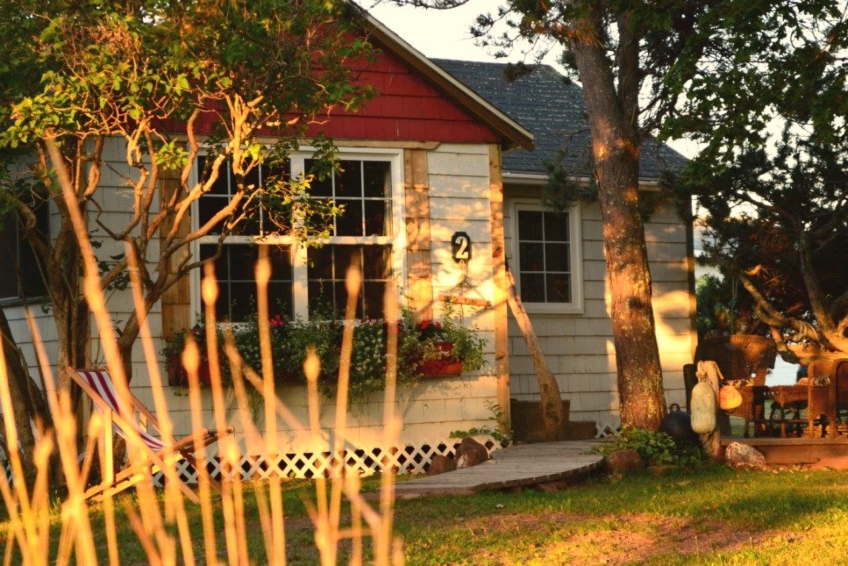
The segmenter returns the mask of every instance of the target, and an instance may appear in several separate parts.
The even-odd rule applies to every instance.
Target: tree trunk
[[[638,110],[632,90],[634,81],[625,80],[633,62],[619,57],[619,70],[621,91],[617,91],[609,61],[604,56],[600,20],[593,13],[579,19],[578,32],[573,40],[574,54],[585,97],[593,144],[593,157],[604,229],[605,249],[611,296],[611,315],[616,353],[617,375],[622,424],[656,430],[666,414],[660,364],[652,305],[652,292],[643,225],[638,206],[639,158],[640,145],[635,126]],[[627,49],[626,37],[621,37],[621,49]]]
[[[35,441],[32,429],[32,425],[35,415],[26,384],[29,378],[26,367],[22,362],[23,357],[13,338],[4,310],[0,308],[0,333],[8,380],[8,386],[13,405],[15,427],[17,431],[17,439],[24,469],[33,472],[33,452]],[[29,485],[31,478],[27,478],[27,482]]]
[[[532,357],[538,382],[545,435],[545,440],[552,441],[557,440],[563,425],[562,404],[561,396],[557,381],[549,369],[528,315],[519,296],[515,292],[515,282],[511,270],[506,269],[508,293],[508,300],[510,308],[524,337],[525,342]]]
[[[24,480],[29,487],[33,485],[36,474],[33,455],[36,444],[32,426],[36,423],[46,432],[53,427],[52,416],[42,392],[29,374],[24,357],[13,338],[4,310],[0,308],[0,335],[6,366],[10,395],[13,402],[13,408],[19,451],[25,473]],[[62,476],[58,461],[55,457],[51,463],[50,483],[56,487]]]

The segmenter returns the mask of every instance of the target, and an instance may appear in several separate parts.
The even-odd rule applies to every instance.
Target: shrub
[[[644,461],[651,465],[677,465],[687,467],[698,465],[702,462],[700,447],[690,444],[682,443],[678,445],[672,437],[665,432],[625,426],[613,436],[608,438],[594,449],[605,456],[615,451],[623,449],[635,449]]]

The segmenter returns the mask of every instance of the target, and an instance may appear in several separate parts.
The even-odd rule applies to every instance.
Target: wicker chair
[[[808,376],[809,386],[813,387],[820,383],[824,383],[829,389],[829,394],[826,406],[816,407],[811,407],[810,412],[814,418],[826,417],[829,435],[832,439],[838,434],[848,433],[848,359],[822,359],[811,362],[808,368]]]
[[[697,381],[695,377],[695,368],[699,361],[711,360],[716,362],[723,376],[726,381],[743,383],[747,385],[739,388],[744,400],[739,407],[720,416],[719,424],[722,435],[730,433],[728,415],[741,417],[745,421],[744,436],[749,437],[749,425],[754,424],[754,436],[765,433],[764,403],[766,394],[765,380],[769,370],[774,367],[777,351],[774,343],[770,338],[756,335],[734,335],[707,339],[699,342],[695,355],[695,364],[689,364],[684,367],[684,376],[687,393],[687,409],[689,406],[691,391]]]

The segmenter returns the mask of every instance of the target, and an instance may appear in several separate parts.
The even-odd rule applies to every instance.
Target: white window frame
[[[579,203],[575,203],[568,208],[569,222],[571,281],[572,301],[568,303],[550,303],[530,302],[522,298],[523,304],[528,313],[573,314],[584,314],[583,290],[582,239],[582,226],[581,208]],[[517,198],[512,198],[509,203],[510,221],[510,263],[514,270],[514,277],[517,291],[521,296],[520,280],[521,268],[521,259],[519,251],[519,225],[518,212],[522,210],[548,212],[552,211],[543,205],[539,199]]]
[[[323,244],[352,245],[392,245],[391,260],[392,278],[396,281],[405,281],[406,265],[406,230],[405,226],[403,149],[351,148],[339,147],[337,153],[338,160],[385,161],[391,163],[391,236],[335,236],[324,240]],[[308,247],[300,243],[292,236],[275,236],[231,235],[225,239],[223,245],[245,243],[291,245],[292,267],[292,296],[294,316],[308,321],[309,300],[308,293]],[[314,158],[314,148],[306,146],[289,155],[292,178],[297,178],[305,172],[305,161]],[[205,312],[199,291],[202,275],[201,270],[196,269],[191,272],[191,312]],[[217,234],[198,238],[192,245],[193,258],[199,257],[200,244],[217,243]],[[192,214],[192,229],[198,229],[198,204],[194,202]],[[196,183],[200,173],[195,165],[194,178]]]

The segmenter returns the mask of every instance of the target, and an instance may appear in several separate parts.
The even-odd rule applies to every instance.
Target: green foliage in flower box
[[[321,362],[319,389],[327,396],[334,397],[337,386],[342,339],[345,322],[333,319],[330,315],[319,312],[313,314],[308,321],[297,318],[288,320],[277,314],[269,320],[271,348],[275,378],[280,382],[291,381],[305,384],[303,366],[309,348],[313,346]],[[440,342],[454,345],[449,358],[461,360],[463,372],[473,372],[482,369],[484,362],[483,354],[486,341],[479,334],[476,328],[464,325],[448,307],[442,321],[414,321],[411,311],[404,310],[398,326],[398,350],[397,383],[403,386],[414,386],[423,376],[423,369],[428,361],[444,359],[445,354],[439,346]],[[349,400],[353,403],[363,400],[369,393],[384,391],[386,375],[386,344],[388,325],[384,319],[362,319],[354,322],[353,350],[351,360]],[[247,365],[260,372],[262,367],[259,327],[255,317],[244,322],[230,325],[235,345]],[[184,347],[187,333],[193,333],[200,349],[202,359],[208,359],[206,348],[206,328],[202,320],[194,328],[177,334],[161,351],[166,358],[180,353]],[[229,366],[221,350],[221,364],[224,381],[230,380]],[[224,336],[223,323],[218,327],[218,344],[223,344]]]

